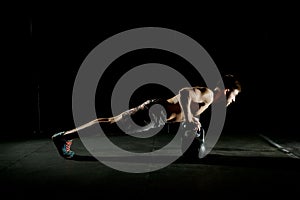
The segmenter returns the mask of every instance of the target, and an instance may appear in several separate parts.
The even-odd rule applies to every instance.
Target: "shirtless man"
[[[239,81],[232,75],[223,76],[224,87],[223,91],[218,85],[212,90],[206,87],[188,87],[180,89],[177,95],[167,100],[159,99],[149,100],[138,106],[113,117],[107,118],[99,118],[71,130],[57,133],[52,136],[52,139],[57,148],[60,155],[67,159],[71,159],[76,154],[70,148],[72,143],[72,139],[78,138],[78,131],[99,123],[105,123],[112,124],[116,123],[127,133],[135,133],[144,131],[164,125],[165,123],[178,122],[184,122],[186,127],[190,130],[196,131],[201,129],[201,124],[198,117],[213,103],[219,102],[222,96],[226,98],[226,107],[235,101],[236,96],[241,92],[241,86]],[[139,119],[143,118],[145,122],[142,126],[138,126],[132,123],[134,118],[138,116]],[[163,105],[164,109],[150,109],[150,107],[155,104]]]

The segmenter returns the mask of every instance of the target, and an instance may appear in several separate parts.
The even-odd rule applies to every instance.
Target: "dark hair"
[[[225,89],[235,90],[236,89],[240,91],[241,93],[241,85],[239,81],[236,77],[237,76],[235,76],[231,74],[226,74],[222,76],[223,81]]]

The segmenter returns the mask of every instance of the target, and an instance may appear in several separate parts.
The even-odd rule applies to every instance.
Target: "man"
[[[167,100],[159,99],[149,100],[138,106],[113,117],[107,118],[99,118],[94,120],[74,129],[67,131],[58,133],[53,135],[52,139],[57,148],[60,155],[67,159],[73,158],[75,154],[70,148],[72,143],[72,139],[78,138],[78,131],[99,123],[105,123],[112,124],[117,123],[120,128],[128,133],[136,133],[144,131],[164,125],[165,123],[178,122],[184,123],[185,128],[196,132],[201,130],[201,124],[198,117],[213,103],[219,102],[222,97],[226,97],[226,107],[235,101],[236,96],[241,92],[241,83],[232,75],[229,74],[224,76],[223,75],[224,89],[221,89],[218,85],[212,90],[206,87],[188,87],[180,89],[177,95]],[[133,119],[143,119],[143,124],[139,126],[135,124]],[[154,107],[154,109],[149,109],[155,104],[161,104],[164,108],[163,110],[159,107]]]

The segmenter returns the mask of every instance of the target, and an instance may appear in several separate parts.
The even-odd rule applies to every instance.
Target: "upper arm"
[[[186,87],[188,88],[184,88],[179,91],[180,97],[182,99],[188,99],[192,102],[199,103],[206,105],[210,105],[212,103],[213,99],[213,93],[210,89],[203,87]]]
[[[192,101],[193,102],[195,102],[199,101],[201,94],[200,95],[200,90],[196,88],[192,87],[185,87],[187,88],[182,88],[179,92],[180,98],[181,100],[186,99],[188,99]]]

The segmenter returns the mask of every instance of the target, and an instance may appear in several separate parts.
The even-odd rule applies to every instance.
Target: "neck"
[[[220,88],[218,87],[217,87],[213,90],[214,94],[214,102],[218,102],[220,98],[223,94]]]

